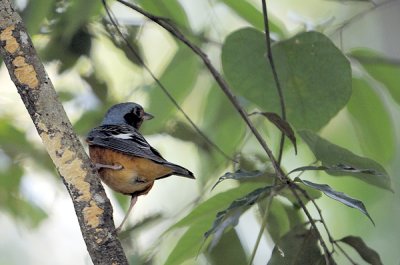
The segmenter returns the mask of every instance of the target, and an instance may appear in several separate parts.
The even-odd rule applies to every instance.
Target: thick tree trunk
[[[8,69],[10,76],[16,87],[34,123],[46,149],[53,161],[72,199],[86,246],[94,264],[128,264],[120,243],[117,238],[113,221],[111,205],[99,180],[97,173],[92,167],[89,159],[75,134],[50,80],[46,73],[44,68],[35,51],[20,16],[15,10],[10,0],[0,0],[0,52]]]

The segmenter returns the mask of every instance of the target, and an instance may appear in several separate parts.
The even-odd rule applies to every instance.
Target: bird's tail
[[[195,179],[195,178],[192,172],[187,169],[183,167],[172,163],[168,163],[167,166],[173,170],[174,170],[173,175],[176,175],[193,179]]]

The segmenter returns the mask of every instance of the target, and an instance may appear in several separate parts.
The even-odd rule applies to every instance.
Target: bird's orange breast
[[[92,162],[108,165],[121,165],[123,168],[119,170],[104,168],[99,169],[99,174],[103,182],[105,182],[111,189],[124,194],[131,194],[137,192],[144,192],[141,194],[145,194],[149,191],[153,184],[155,179],[171,174],[173,170],[161,164],[156,163],[151,160],[143,158],[126,155],[122,153],[113,150],[91,145],[89,148],[89,152]]]

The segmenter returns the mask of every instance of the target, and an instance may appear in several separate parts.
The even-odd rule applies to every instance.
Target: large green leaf
[[[184,47],[180,47],[172,60],[161,77],[160,81],[168,91],[179,104],[183,102],[183,101],[190,92],[197,78],[199,62],[188,49]],[[154,115],[156,119],[147,123],[143,128],[143,133],[160,132],[161,128],[165,126],[165,122],[173,117],[173,113],[177,111],[176,107],[157,84],[154,84],[149,90],[149,103],[148,112]]]
[[[190,226],[189,228],[180,239],[166,260],[165,265],[179,265],[190,258],[194,258],[198,255],[204,241],[204,236],[203,238],[204,233],[208,228],[208,222],[199,222]],[[212,217],[209,217],[207,221],[212,222]]]
[[[385,169],[378,163],[371,159],[359,156],[346,149],[331,143],[328,141],[322,138],[313,132],[308,130],[301,130],[298,132],[314,154],[317,160],[321,161],[323,166],[336,168],[333,170],[325,170],[328,174],[336,176],[352,176],[370,184],[392,191],[390,178]],[[343,171],[337,170],[338,166],[347,169]]]
[[[355,128],[360,140],[360,144],[367,155],[381,162],[387,162],[393,159],[396,144],[394,134],[393,126],[388,109],[386,109],[380,97],[370,86],[371,85],[364,80],[360,79],[353,79],[353,93],[351,99],[348,104],[348,109],[352,118],[352,123]]]
[[[283,236],[279,243],[274,247],[271,258],[268,263],[268,265],[281,265],[283,264],[300,265],[306,264],[309,265],[323,264],[324,258],[321,254],[318,244],[318,238],[316,232],[313,230],[307,230],[303,227],[296,227]]]
[[[208,256],[211,264],[246,264],[247,260],[246,254],[243,248],[244,247],[239,238],[235,230],[229,230],[224,236],[221,240],[216,247],[211,250]]]
[[[186,216],[170,228],[182,227],[195,224],[199,222],[204,223],[204,219],[211,220],[207,229],[209,228],[217,212],[227,207],[230,203],[236,199],[261,186],[263,184],[257,183],[242,183],[239,187],[231,189],[227,191],[219,193],[205,201],[200,204],[195,208]],[[203,232],[203,233],[207,230],[204,230]]]
[[[371,50],[362,49],[358,49],[351,52],[351,56],[359,61],[367,72],[374,78],[378,81],[382,83],[388,90],[394,99],[400,104],[400,91],[399,87],[400,79],[400,67],[398,64],[391,62],[391,58],[387,58]]]
[[[351,71],[349,62],[327,37],[320,33],[314,32],[305,32],[287,40],[275,43],[272,48],[277,71],[282,88],[286,104],[288,120],[296,129],[305,128],[317,131],[328,122],[339,110],[345,106],[351,96]],[[266,58],[266,52],[264,34],[252,28],[244,28],[233,33],[227,37],[222,49],[222,61],[224,72],[229,82],[238,94],[255,103],[264,111],[279,113],[280,109],[278,95],[272,73]]]

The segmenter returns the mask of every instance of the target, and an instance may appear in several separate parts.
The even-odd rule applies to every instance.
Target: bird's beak
[[[154,116],[148,113],[144,112],[143,119],[144,120],[149,120],[153,118],[154,118]]]

